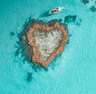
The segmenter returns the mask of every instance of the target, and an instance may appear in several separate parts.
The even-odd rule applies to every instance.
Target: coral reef
[[[17,34],[17,36],[19,40],[17,42],[16,48],[17,48],[15,52],[15,56],[17,56],[21,55],[22,59],[23,59],[23,63],[27,62],[25,61],[29,62],[29,63],[32,68],[36,73],[39,70],[45,69],[43,70],[48,71],[48,67],[44,67],[48,65],[49,65],[50,67],[50,64],[52,69],[54,69],[54,68],[57,64],[58,63],[55,57],[61,57],[62,52],[64,48],[65,44],[67,44],[68,39],[69,35],[67,31],[67,28],[61,23],[59,22],[61,21],[56,20],[52,20],[48,22],[47,22],[40,20],[33,19],[29,18],[25,23],[21,32]],[[33,32],[31,31],[33,27],[35,32],[31,33]],[[39,60],[43,59],[43,61],[39,61]],[[42,58],[41,59],[37,59],[37,56],[38,58]],[[47,61],[47,63],[43,63],[46,61]],[[51,63],[50,62],[52,62],[51,61],[56,63]],[[51,57],[49,60],[50,55]],[[37,26],[38,24],[39,28]],[[35,40],[35,42],[32,41]],[[33,42],[33,44],[30,43]],[[35,48],[35,52],[34,50]],[[34,58],[35,56],[36,58]]]
[[[66,28],[62,25],[57,22],[54,23],[54,22],[48,25],[49,24],[45,24],[38,22],[40,23],[34,23],[29,29],[27,33],[28,44],[31,46],[32,50],[32,61],[33,61],[42,65],[43,66],[47,66],[51,61],[53,59],[61,52],[63,51],[65,45],[67,40],[68,40],[68,35],[66,31]]]

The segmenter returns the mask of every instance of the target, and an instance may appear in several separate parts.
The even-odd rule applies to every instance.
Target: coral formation
[[[89,3],[89,0],[83,0],[81,1],[85,4]]]
[[[64,22],[67,26],[67,24],[72,22],[75,23],[76,21],[77,16],[75,15],[67,15],[69,16],[65,16]]]
[[[32,24],[28,30],[27,34],[28,44],[31,46],[32,50],[32,61],[36,62],[36,63],[40,64],[45,67],[46,66],[51,62],[51,60],[55,58],[55,56],[56,56],[63,51],[65,45],[67,40],[68,40],[68,35],[66,31],[66,28],[62,25],[57,22],[52,22],[49,24],[44,24],[39,22],[37,23]]]
[[[96,7],[95,6],[91,6],[90,10],[93,12],[96,12]]]

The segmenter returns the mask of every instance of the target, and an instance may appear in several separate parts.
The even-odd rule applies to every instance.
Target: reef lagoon
[[[96,0],[43,0],[0,0],[0,94],[96,94]],[[27,28],[27,27],[32,21],[33,18],[35,22],[36,20],[40,20],[44,22],[48,22],[52,20],[56,20],[66,26],[69,38],[67,42],[63,52],[60,54],[45,68],[38,66],[30,61],[30,57],[28,57],[28,50],[26,49],[27,45],[28,44],[21,46],[22,39],[19,38],[23,35]],[[50,10],[55,8],[59,6],[64,6],[64,10],[58,13],[53,15],[49,15],[47,14]]]

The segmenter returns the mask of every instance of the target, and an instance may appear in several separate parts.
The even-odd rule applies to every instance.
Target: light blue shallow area
[[[90,5],[85,5],[78,0],[0,0],[0,94],[96,94],[96,13],[91,12],[89,9]],[[18,39],[16,34],[20,32],[22,30],[22,26],[25,22],[27,18],[31,17],[37,19],[41,19],[45,21],[48,21],[54,19],[60,19],[60,18],[64,20],[65,15],[77,15],[82,21],[80,26],[70,23],[68,26],[68,30],[70,34],[72,34],[68,45],[66,45],[65,49],[59,58],[58,56],[56,60],[52,63],[58,62],[57,66],[56,64],[54,70],[49,66],[48,70],[47,72],[43,70],[42,71],[34,72],[29,63],[27,61],[24,64],[22,58],[19,53],[19,56],[15,56],[14,54],[17,48],[15,46]],[[63,11],[57,14],[50,16],[45,16],[42,14],[58,6],[64,6],[65,8]],[[33,72],[33,79],[31,82],[27,82],[26,79],[28,71],[29,72]],[[10,36],[10,32],[14,32],[15,33],[14,37]]]

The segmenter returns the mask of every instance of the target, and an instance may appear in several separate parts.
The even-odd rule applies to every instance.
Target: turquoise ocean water
[[[94,7],[92,12],[90,9],[91,6],[96,6],[94,0],[91,3],[85,4],[79,0],[0,0],[0,94],[96,94],[96,13]],[[43,70],[35,72],[27,61],[23,61],[20,52],[18,57],[14,54],[17,48],[16,45],[16,41],[18,41],[17,33],[21,32],[22,31],[22,27],[25,22],[27,18],[31,17],[35,19],[41,19],[45,21],[48,21],[54,19],[61,19],[63,23],[65,18],[69,15],[76,15],[76,21],[68,24],[68,33],[72,35],[69,39],[69,43],[70,44],[66,45],[65,49],[61,55],[61,56],[56,58],[53,62],[53,63],[57,62],[58,64],[57,63],[53,69],[52,65],[48,67],[48,71]],[[63,11],[57,14],[50,16],[45,15],[47,11],[56,7],[58,6],[64,6],[65,8]],[[33,79],[29,82],[26,80],[28,72],[33,73],[32,77]],[[80,24],[80,20],[81,18],[81,22]]]

